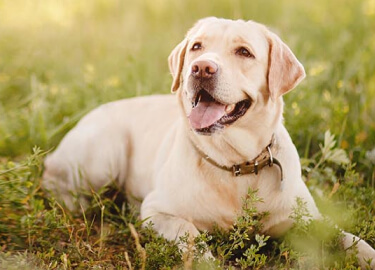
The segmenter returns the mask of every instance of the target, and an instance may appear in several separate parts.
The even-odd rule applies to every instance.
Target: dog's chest
[[[213,177],[208,180],[204,179],[196,179],[196,181],[191,181],[187,184],[180,183],[179,188],[181,192],[175,193],[173,200],[176,202],[175,206],[176,211],[179,211],[179,215],[190,221],[200,230],[210,230],[215,224],[222,228],[229,228],[233,223],[241,210],[243,198],[246,194],[248,189],[248,185],[247,181],[232,181],[234,179],[222,177]]]

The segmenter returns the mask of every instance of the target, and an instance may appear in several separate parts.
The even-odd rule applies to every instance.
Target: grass
[[[338,0],[309,2],[296,0],[280,1],[264,0],[244,1],[186,1],[156,0],[130,1],[126,0],[64,1],[12,1],[0,0],[0,269],[83,269],[87,268],[116,269],[164,269],[179,268],[216,269],[229,268],[320,269],[356,269],[356,259],[345,255],[337,243],[338,233],[333,223],[360,236],[375,247],[375,60],[375,0]],[[121,191],[110,191],[106,186],[101,192],[90,194],[92,201],[86,215],[70,213],[40,189],[43,155],[57,145],[66,132],[89,110],[108,101],[139,95],[169,92],[171,82],[166,59],[169,53],[198,18],[212,15],[220,17],[251,19],[267,24],[284,39],[304,65],[308,76],[300,86],[285,97],[285,113],[286,125],[301,156],[304,178],[320,209],[327,218],[320,222],[306,222],[303,203],[298,201],[294,216],[297,225],[287,236],[278,240],[269,239],[260,233],[260,215],[251,206],[258,199],[254,193],[244,203],[244,216],[240,217],[230,232],[223,232],[218,229],[195,240],[197,249],[182,255],[176,245],[156,236],[150,228],[142,228],[135,209],[123,202]],[[200,259],[206,246],[206,242],[216,257],[217,262],[205,262]],[[185,238],[187,246],[194,245]]]

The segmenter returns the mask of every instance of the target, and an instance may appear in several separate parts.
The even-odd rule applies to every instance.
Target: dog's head
[[[179,91],[183,102],[183,107],[192,129],[199,134],[209,135],[219,130],[226,130],[229,126],[248,127],[250,122],[259,121],[266,125],[270,125],[280,119],[282,111],[282,101],[280,97],[295,87],[305,76],[304,68],[291,51],[278,37],[262,25],[251,21],[246,22],[241,20],[235,21],[210,17],[201,20],[187,33],[186,37],[172,52],[169,57],[169,66],[173,77],[172,92]]]

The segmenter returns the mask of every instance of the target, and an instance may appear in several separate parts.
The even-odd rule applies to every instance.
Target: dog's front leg
[[[182,218],[165,213],[153,211],[152,213],[145,211],[149,213],[141,216],[147,218],[146,224],[150,222],[153,224],[153,228],[158,234],[171,241],[179,241],[181,236],[182,237],[188,234],[189,238],[194,238],[199,235],[199,231],[197,229],[194,224]]]
[[[363,240],[358,237],[346,232],[342,232],[343,236],[342,242],[344,249],[348,251],[353,247],[353,251],[357,253],[357,257],[362,268],[367,270],[369,266],[368,261],[372,260],[371,261],[370,265],[371,269],[375,269],[375,250],[367,243]]]
[[[182,252],[186,252],[190,250],[194,250],[194,247],[190,246],[195,237],[199,236],[200,233],[194,224],[190,221],[182,217],[183,213],[179,217],[178,213],[172,213],[173,205],[167,203],[161,198],[152,192],[145,199],[142,204],[141,209],[141,216],[142,220],[145,220],[144,224],[146,225],[151,222],[155,231],[160,235],[168,240],[177,242],[178,246]],[[206,259],[214,259],[211,253],[208,249],[203,256]],[[187,235],[188,237],[188,242],[180,241],[181,237],[185,237]]]
[[[194,225],[193,223],[177,215],[177,213],[172,213],[173,206],[171,203],[167,203],[163,197],[157,196],[156,192],[151,192],[145,199],[142,204],[141,209],[141,216],[142,220],[146,220],[145,224],[152,222],[154,230],[160,235],[169,240],[174,241],[179,241],[180,237],[184,236],[189,233],[189,237],[195,237],[199,235],[199,231]]]

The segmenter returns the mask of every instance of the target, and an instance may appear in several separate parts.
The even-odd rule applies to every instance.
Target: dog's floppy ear
[[[176,46],[171,53],[168,58],[169,68],[173,78],[173,81],[171,89],[172,93],[177,91],[180,86],[181,74],[183,67],[187,44],[188,42],[186,38]]]
[[[286,44],[275,34],[269,31],[267,36],[269,44],[269,51],[268,74],[268,85],[270,93],[271,99],[275,101],[278,97],[288,92],[294,88],[305,76],[305,71],[302,65],[298,60]]]

